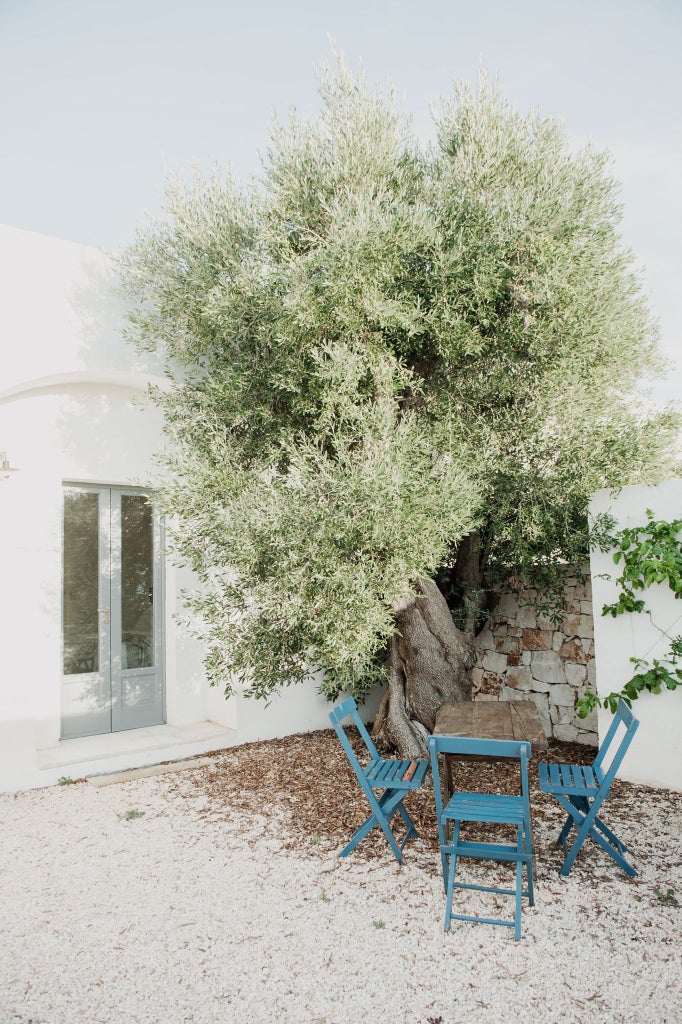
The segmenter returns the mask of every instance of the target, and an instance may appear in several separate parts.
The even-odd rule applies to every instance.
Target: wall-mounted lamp
[[[7,478],[11,472],[17,472],[17,468],[11,466],[9,460],[5,451],[0,451],[0,478]]]

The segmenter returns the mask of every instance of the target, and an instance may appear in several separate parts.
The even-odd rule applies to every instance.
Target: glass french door
[[[62,739],[106,733],[160,724],[164,721],[164,701],[162,643],[162,615],[161,528],[147,494],[133,489],[78,486],[69,486],[64,489],[62,630],[63,638]]]

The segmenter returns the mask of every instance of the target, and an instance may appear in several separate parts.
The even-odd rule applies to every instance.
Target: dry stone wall
[[[562,617],[556,623],[541,612],[541,595],[534,589],[501,595],[489,621],[476,639],[477,664],[472,673],[475,700],[532,700],[536,705],[548,737],[598,746],[596,711],[583,720],[579,718],[575,709],[576,700],[583,694],[587,685],[595,686],[594,637],[591,585],[588,572],[584,582],[567,572],[564,590],[564,605]]]

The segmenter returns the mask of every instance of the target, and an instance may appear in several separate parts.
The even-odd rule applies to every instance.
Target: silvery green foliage
[[[275,126],[260,182],[241,188],[227,173],[168,186],[167,219],[141,233],[122,261],[124,280],[135,303],[131,334],[138,344],[164,353],[173,389],[157,398],[166,413],[169,476],[162,502],[176,523],[176,546],[197,572],[203,588],[190,601],[201,615],[211,680],[229,687],[239,678],[262,697],[323,667],[329,695],[346,686],[361,694],[381,675],[381,654],[394,628],[393,607],[454,554],[460,539],[475,528],[482,532],[489,573],[521,579],[586,552],[586,504],[592,491],[663,472],[675,424],[670,414],[654,416],[639,401],[642,377],[659,369],[655,328],[618,232],[619,210],[606,156],[588,149],[574,156],[559,122],[517,115],[483,77],[477,94],[463,87],[436,114],[437,146],[419,146],[393,97],[371,92],[342,65],[322,74],[320,116]]]

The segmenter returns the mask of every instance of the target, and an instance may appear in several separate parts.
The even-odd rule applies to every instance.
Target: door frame
[[[121,695],[125,672],[148,674],[152,672],[160,673],[161,703],[161,724],[166,723],[165,588],[165,529],[163,521],[154,504],[153,489],[103,482],[63,480],[61,490],[61,595],[64,587],[64,492],[70,488],[99,495],[108,494],[108,502],[99,501],[98,537],[99,580],[98,587],[99,672],[78,674],[84,682],[96,682],[100,676],[109,689],[109,726],[83,735],[106,735],[146,726],[126,724]],[[155,665],[150,669],[123,669],[121,665],[121,643],[115,653],[112,641],[117,636],[122,638],[120,597],[121,593],[120,565],[121,545],[120,498],[125,495],[148,497],[152,503],[152,514]],[[62,596],[61,602],[60,687],[63,694],[66,678],[63,670],[64,652],[64,609]],[[63,699],[60,694],[60,739],[69,739],[77,737],[65,728]],[[119,577],[114,579],[113,564],[118,564]]]

